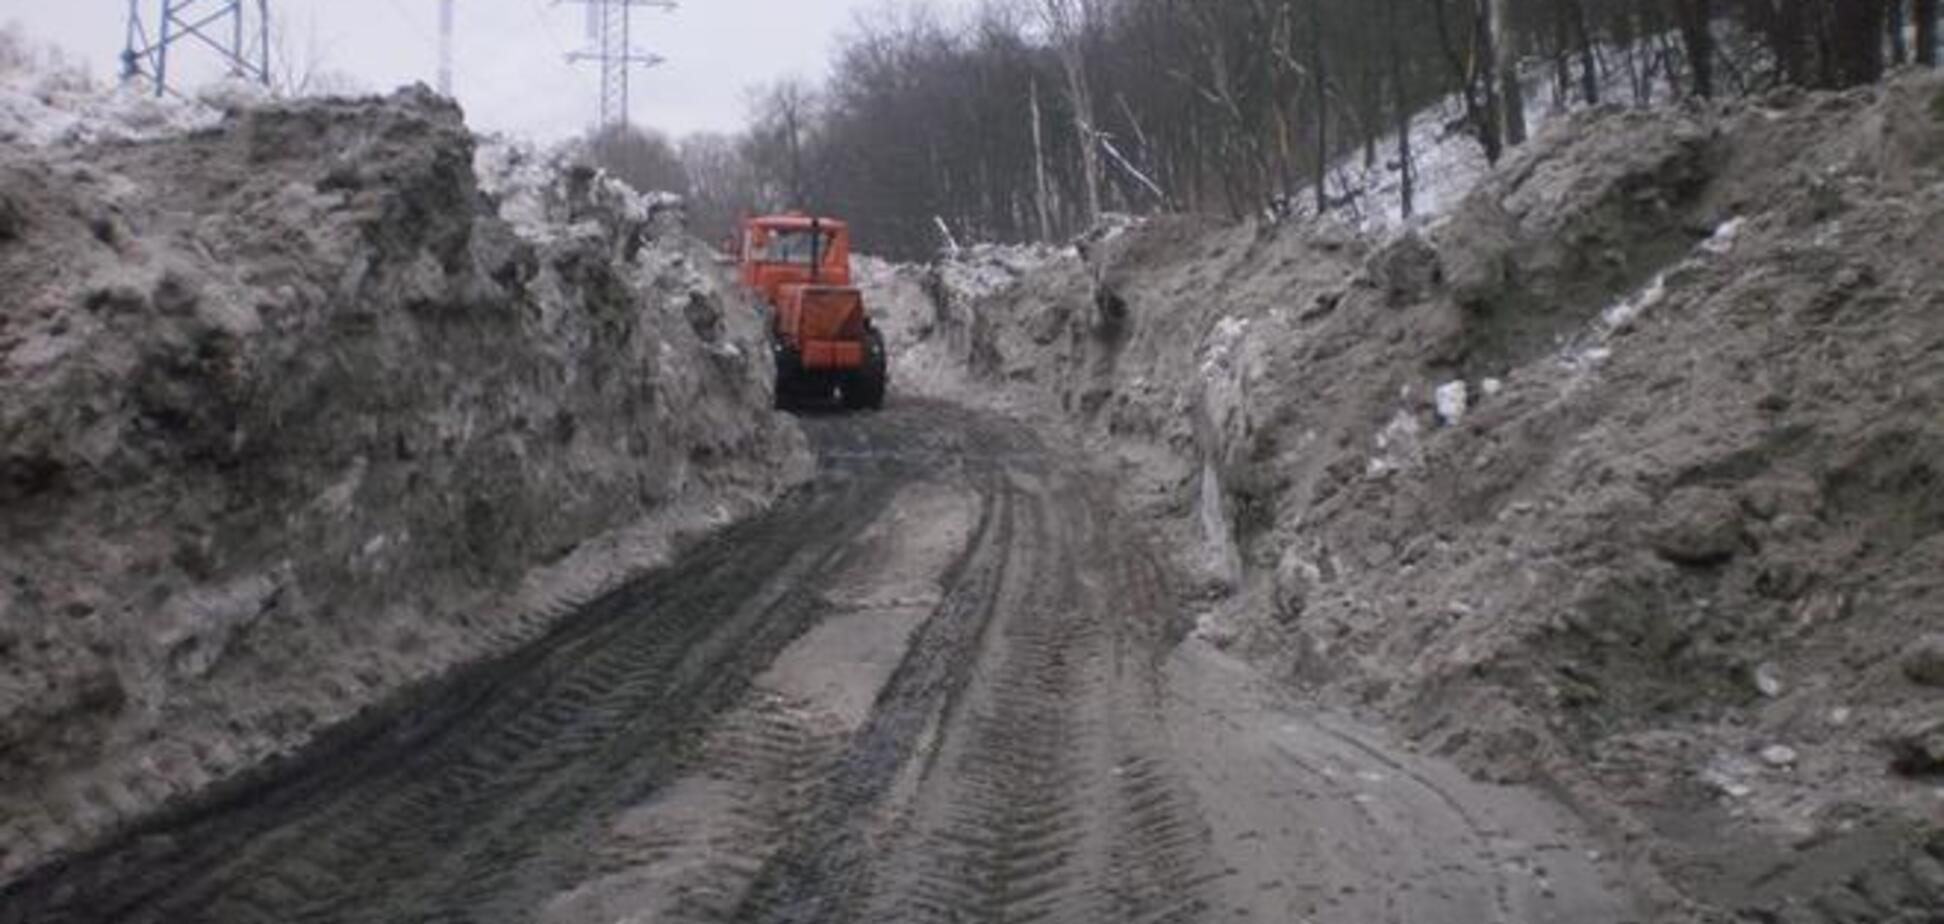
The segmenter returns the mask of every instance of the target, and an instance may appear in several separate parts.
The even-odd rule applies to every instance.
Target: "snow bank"
[[[956,304],[966,304],[1010,290],[1024,277],[1056,261],[1074,256],[1073,248],[1042,245],[1015,245],[979,244],[963,249],[957,258],[939,263],[941,282]]]
[[[479,139],[474,166],[481,190],[498,199],[500,215],[524,239],[540,241],[602,233],[601,222],[619,222],[645,229],[663,216],[678,217],[685,203],[681,196],[665,192],[641,192],[619,179],[589,164],[584,147],[572,142],[545,149],[528,142],[495,135]]]
[[[195,99],[159,98],[136,84],[103,87],[56,48],[34,45],[17,29],[0,30],[0,142],[40,147],[85,144],[122,140],[146,140],[182,134],[215,125],[227,109],[262,96],[262,89],[226,80],[199,93]]]
[[[1374,145],[1375,161],[1366,161],[1364,149],[1353,150],[1331,166],[1327,184],[1330,198],[1344,203],[1338,215],[1367,234],[1387,235],[1414,223],[1435,224],[1452,210],[1492,168],[1480,144],[1467,129],[1463,97],[1455,93],[1417,112],[1408,127],[1413,169],[1413,214],[1408,221],[1402,213],[1403,174],[1398,162],[1398,132],[1388,132]],[[1575,94],[1562,95],[1552,80],[1551,62],[1534,62],[1524,67],[1525,119],[1529,135],[1535,137],[1568,116],[1591,108]],[[1315,219],[1314,197],[1300,196],[1280,204],[1269,217],[1276,220]],[[1676,92],[1663,73],[1648,78],[1645,106],[1657,98],[1671,98]],[[1603,47],[1597,52],[1602,61],[1621,60],[1628,54],[1623,48]],[[1641,49],[1669,39],[1665,36],[1643,41]]]
[[[724,288],[701,242],[644,221],[669,200],[619,189],[587,170],[557,181],[489,145],[498,190],[519,210],[570,217],[578,226],[514,229],[488,212],[464,163],[477,146],[452,102],[417,87],[383,98],[292,101],[244,109],[215,128],[141,145],[70,149],[0,143],[0,196],[9,226],[0,259],[0,519],[0,642],[26,631],[37,643],[11,647],[0,681],[0,882],[62,854],[84,849],[171,798],[231,777],[402,690],[535,637],[578,606],[730,519],[752,514],[807,474],[812,462],[800,430],[774,412],[761,316]],[[337,190],[345,176],[340,151],[358,150],[356,191]]]

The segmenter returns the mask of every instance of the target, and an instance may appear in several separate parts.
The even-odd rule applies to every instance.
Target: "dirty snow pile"
[[[939,283],[953,297],[966,304],[1010,289],[1029,273],[1051,262],[1075,254],[1070,248],[1058,248],[1045,245],[1008,245],[982,243],[961,250],[954,258],[938,263]]]
[[[563,235],[575,236],[619,234],[624,239],[660,225],[664,230],[681,226],[682,197],[661,191],[641,192],[589,163],[581,145],[569,142],[547,150],[523,140],[494,136],[481,139],[474,163],[481,190],[499,202],[499,214],[524,238],[543,242]]]
[[[1209,602],[1198,630],[1334,707],[1372,711],[1485,779],[1548,783],[1632,847],[1626,859],[1665,901],[1656,920],[1924,920],[1944,904],[1944,568],[1944,145],[1944,77],[1909,74],[1885,86],[1832,95],[1787,90],[1723,108],[1565,114],[1482,178],[1438,220],[1370,236],[1341,223],[1220,224],[1191,217],[1157,220],[962,303],[925,291],[929,360],[959,370],[964,401],[1013,401],[1060,421],[1102,454],[1129,503],[1175,540],[1185,591]]]
[[[260,88],[227,80],[202,91],[195,100],[158,98],[141,86],[103,86],[55,49],[36,47],[15,28],[0,29],[0,142],[40,146],[89,144],[117,140],[147,140],[215,126],[226,109],[253,101],[261,96]]]
[[[1077,247],[978,244],[927,266],[894,263],[866,255],[853,256],[853,280],[864,291],[874,322],[886,337],[896,390],[901,394],[939,396],[963,394],[968,386],[961,357],[968,345],[967,331],[977,324],[976,309],[981,302],[1006,296],[1024,282],[1042,277],[1054,266],[1078,270],[1083,266]]]
[[[667,200],[620,189],[589,169],[498,157],[489,181],[511,205],[480,190],[473,138],[453,104],[419,87],[382,98],[238,106],[203,132],[157,132],[145,144],[87,144],[99,127],[60,129],[56,147],[0,144],[0,882],[304,744],[394,693],[532,638],[579,603],[663,560],[682,542],[757,511],[809,472],[808,448],[794,424],[772,412],[771,371],[759,312],[716,273],[706,247],[683,234]]]

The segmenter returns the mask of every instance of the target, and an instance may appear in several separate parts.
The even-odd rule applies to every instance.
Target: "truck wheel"
[[[780,348],[774,351],[775,371],[774,405],[776,410],[789,410],[794,408],[801,385],[799,381],[801,376],[800,361],[793,351]]]
[[[882,377],[868,370],[856,374],[845,383],[842,390],[843,403],[846,409],[853,410],[880,409],[883,405],[885,386]]]
[[[864,368],[849,378],[843,390],[844,405],[849,409],[856,410],[868,409],[875,410],[882,408],[888,386],[888,365],[881,335],[873,329],[868,336],[866,358]]]

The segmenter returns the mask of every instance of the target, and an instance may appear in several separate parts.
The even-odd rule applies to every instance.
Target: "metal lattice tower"
[[[234,75],[270,85],[269,0],[152,0],[158,13],[152,24],[142,14],[143,0],[128,0],[127,26],[122,75],[124,81],[144,77],[152,81],[157,97],[169,93],[170,58],[172,49],[185,42],[200,45],[216,53]],[[254,30],[250,30],[246,6],[254,8]]]
[[[649,7],[672,11],[678,5],[672,0],[569,0],[588,5],[587,32],[592,48],[568,55],[570,61],[594,61],[599,65],[601,82],[599,128],[626,127],[630,118],[629,75],[632,67],[653,67],[665,61],[661,56],[635,50],[632,43],[632,14],[635,7]]]

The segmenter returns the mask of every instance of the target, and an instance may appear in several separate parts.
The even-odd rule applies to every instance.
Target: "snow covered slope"
[[[1944,906],[1935,785],[1944,777],[1944,718],[1935,695],[1944,640],[1944,493],[1938,490],[1944,433],[1944,77],[1911,74],[1889,85],[1833,95],[1784,91],[1735,106],[1565,115],[1428,222],[1368,235],[1344,222],[1223,223],[1172,217],[1044,261],[998,293],[953,289],[950,273],[931,274],[917,344],[933,362],[959,370],[965,401],[1000,400],[1063,424],[1119,467],[1108,475],[1179,544],[1187,591],[1208,602],[1200,628],[1326,704],[1380,713],[1485,778],[1550,782],[1636,844],[1639,875],[1666,881],[1666,919],[1892,920]]]
[[[95,842],[104,834],[261,764],[405,687],[522,643],[582,602],[663,559],[679,541],[760,509],[809,468],[802,433],[772,410],[770,355],[757,310],[717,276],[708,248],[686,237],[667,199],[635,195],[574,164],[536,164],[524,186],[497,172],[482,192],[472,138],[454,104],[417,89],[382,98],[285,102],[129,124],[118,100],[40,85],[6,97],[32,143],[0,142],[0,879]]]

